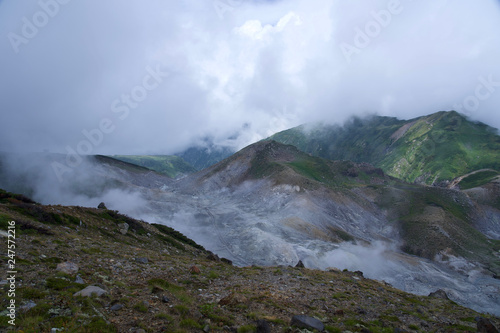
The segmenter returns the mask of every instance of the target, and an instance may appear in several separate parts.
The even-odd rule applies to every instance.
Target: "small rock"
[[[499,333],[499,332],[495,326],[493,325],[489,319],[481,317],[477,317],[479,318],[476,318],[477,324],[477,332],[480,333]]]
[[[211,326],[207,325],[203,328],[203,332],[208,333],[210,332],[210,327]]]
[[[100,288],[96,286],[89,286],[84,289],[80,291],[75,293],[73,296],[78,296],[89,297],[93,295],[94,294],[98,296],[101,296],[107,292],[101,288]]]
[[[170,299],[166,296],[162,296],[161,302],[162,301],[164,303],[169,303],[170,301]]]
[[[224,258],[219,259],[222,261],[220,262],[223,262],[231,266],[233,265],[233,262],[231,260]]]
[[[360,277],[364,277],[364,276],[363,272],[358,270],[359,271],[355,271],[354,274]]]
[[[107,209],[107,208],[104,202],[102,202],[98,205],[98,209]]]
[[[109,309],[112,311],[117,311],[123,308],[125,306],[122,304],[118,303],[114,305]]]
[[[27,303],[21,306],[20,306],[19,310],[22,312],[24,312],[28,311],[32,308],[36,306],[36,303],[32,302],[33,301],[28,301]]]
[[[129,229],[129,224],[125,223],[123,223],[118,225],[119,229],[119,232],[124,235],[127,234],[127,233]]]
[[[143,329],[140,329],[136,330],[136,333],[145,333],[147,332]]]
[[[366,315],[366,313],[367,313],[365,309],[361,308],[359,308],[355,311],[359,314],[362,315]]]
[[[334,314],[337,316],[343,316],[344,314],[344,310],[340,309],[338,310],[336,310]]]
[[[52,328],[50,332],[52,333],[56,333],[61,331],[61,332],[65,329],[61,328]]]
[[[408,331],[398,328],[394,328],[394,333],[409,333]]]
[[[449,300],[448,296],[447,296],[446,292],[441,289],[438,290],[434,292],[431,292],[429,295],[429,297],[438,298]]]
[[[81,284],[85,284],[84,280],[83,280],[79,274],[76,276],[75,283]]]
[[[321,332],[322,331],[324,330],[324,324],[319,320],[315,318],[303,315],[295,315],[294,317],[293,315],[291,322],[291,326],[295,326],[299,328],[311,329],[315,329]]]
[[[208,260],[215,261],[219,262],[221,260],[217,255],[213,253],[208,253],[210,254],[206,257]]]
[[[149,258],[141,257],[140,258],[136,258],[134,259],[135,261],[140,263],[147,264],[149,262],[148,259]]]
[[[297,264],[294,266],[297,268],[305,268],[304,264],[303,264],[302,260],[299,260]]]
[[[192,266],[190,269],[190,273],[193,274],[199,274],[201,273],[200,269],[196,266]]]
[[[265,320],[258,320],[257,322],[257,326],[256,333],[271,333],[271,329],[269,323]]]
[[[67,274],[72,275],[77,273],[79,269],[78,265],[72,262],[64,262],[58,264],[56,270]]]

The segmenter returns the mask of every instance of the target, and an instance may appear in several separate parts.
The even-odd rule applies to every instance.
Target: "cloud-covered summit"
[[[167,2],[158,0],[144,2],[118,1],[25,0],[0,2],[0,102],[2,130],[0,136],[0,150],[51,151],[64,153],[71,149],[94,154],[99,153],[134,154],[173,153],[205,137],[213,137],[217,142],[233,137],[230,143],[238,148],[287,128],[309,121],[341,122],[353,114],[375,113],[405,118],[454,109],[496,127],[500,127],[497,109],[500,104],[500,34],[500,6],[498,1],[418,1],[403,0],[346,2],[313,0],[251,1],[220,0]]]

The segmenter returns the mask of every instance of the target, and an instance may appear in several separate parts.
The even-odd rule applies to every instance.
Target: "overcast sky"
[[[12,150],[66,152],[70,150],[94,154],[155,154],[174,153],[194,143],[201,137],[209,136],[220,142],[230,137],[239,148],[284,129],[312,121],[343,122],[349,115],[372,113],[409,119],[442,110],[460,109],[472,118],[500,128],[500,2],[496,0],[430,0],[426,1],[394,0],[280,0],[178,0],[104,0],[2,0],[0,6],[0,152]]]

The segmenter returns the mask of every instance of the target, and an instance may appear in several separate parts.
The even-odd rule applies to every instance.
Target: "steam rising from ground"
[[[330,215],[321,215],[323,198],[303,197],[304,193],[293,186],[280,186],[270,191],[262,191],[268,185],[266,181],[247,182],[233,191],[223,187],[219,192],[207,185],[205,195],[198,187],[191,193],[184,192],[166,179],[164,184],[153,189],[132,185],[133,174],[120,172],[112,167],[96,163],[91,159],[85,159],[79,167],[72,169],[63,182],[59,182],[49,163],[61,157],[49,155],[12,155],[8,158],[0,159],[0,187],[11,191],[25,193],[40,203],[90,206],[95,207],[102,201],[111,209],[115,209],[132,217],[173,227],[220,256],[232,259],[236,265],[295,265],[300,258],[308,268],[326,269],[332,267],[354,271],[362,271],[366,277],[385,281],[400,289],[425,296],[438,289],[444,289],[453,300],[477,310],[500,315],[500,282],[482,273],[480,267],[459,258],[452,258],[447,262],[434,262],[400,253],[396,241],[382,241],[376,238],[382,234],[392,235],[392,231],[380,230],[377,224],[382,223],[375,216],[354,214],[359,209],[358,205],[337,207],[329,206],[329,212],[342,212],[342,220],[337,220]],[[317,232],[323,223],[351,223],[348,216],[355,218],[358,231],[364,238],[356,244],[348,242],[337,244],[322,239]],[[293,217],[291,221],[303,221],[298,225],[282,223],[287,217]]]
[[[8,154],[0,156],[0,188],[16,193],[22,193],[42,204],[74,205],[90,207],[97,207],[100,202],[104,202],[109,209],[118,210],[124,214],[137,215],[147,206],[147,202],[139,191],[134,191],[107,175],[111,171],[94,162],[91,157],[84,157],[79,165],[73,168],[69,168],[64,174],[61,181],[54,169],[53,163],[62,162],[63,155],[47,154]]]

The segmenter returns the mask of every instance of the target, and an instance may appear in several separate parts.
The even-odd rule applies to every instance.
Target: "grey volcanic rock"
[[[448,300],[449,298],[445,291],[444,291],[441,289],[438,290],[434,292],[431,292],[429,295],[429,297],[439,298]]]
[[[108,292],[99,287],[95,286],[89,286],[84,289],[80,291],[75,293],[74,296],[77,296],[90,297],[94,294],[97,296],[101,296]]]
[[[291,325],[300,328],[311,329],[315,329],[321,332],[322,331],[324,330],[324,324],[319,320],[315,318],[303,315],[297,315],[293,316],[291,321]]]

